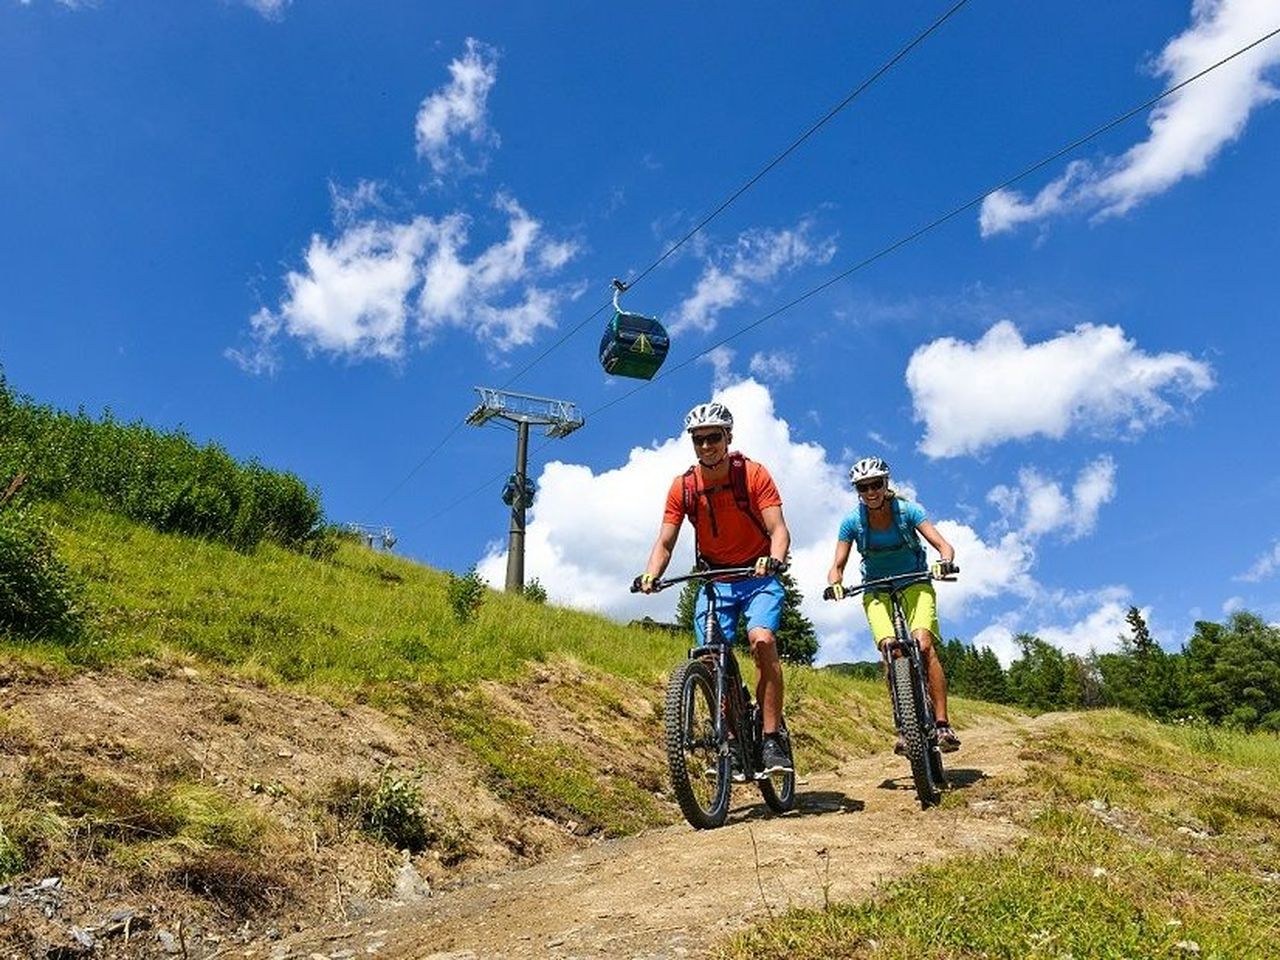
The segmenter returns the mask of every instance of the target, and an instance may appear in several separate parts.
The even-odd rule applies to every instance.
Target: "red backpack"
[[[728,483],[701,491],[702,496],[708,497],[713,493],[728,487],[732,491],[735,505],[747,515],[763,536],[768,538],[769,534],[761,518],[752,507],[747,484],[746,469],[747,458],[739,452],[733,450],[728,454],[729,468]],[[682,504],[684,513],[689,519],[697,535],[696,525],[699,497],[696,481],[696,464],[685,472],[682,479]],[[717,532],[713,512],[711,518],[713,535]],[[702,553],[695,542],[695,551],[700,558]]]

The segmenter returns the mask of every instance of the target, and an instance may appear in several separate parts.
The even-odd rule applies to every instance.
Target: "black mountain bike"
[[[674,670],[668,682],[664,709],[665,741],[672,786],[685,820],[698,830],[720,827],[727,818],[732,781],[755,781],[769,810],[782,814],[792,809],[795,802],[795,772],[768,774],[762,773],[762,714],[743,681],[730,639],[725,637],[716,615],[717,596],[711,579],[702,586],[707,599],[707,642],[690,650],[687,659]],[[755,577],[754,566],[713,571],[716,579]],[[654,581],[655,590],[710,575],[706,571]]]
[[[845,597],[868,591],[887,593],[891,604],[894,638],[884,643],[881,652],[885,663],[895,726],[905,743],[915,789],[922,809],[937,804],[947,783],[938,742],[933,702],[928,690],[920,647],[907,625],[902,596],[906,588],[917,583],[927,583],[933,579],[954,580],[954,576],[934,577],[928,572],[917,572],[866,581],[859,585],[843,588]]]

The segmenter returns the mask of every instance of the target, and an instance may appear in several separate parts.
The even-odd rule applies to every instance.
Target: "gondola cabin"
[[[648,380],[654,376],[666,358],[670,343],[669,336],[659,320],[641,315],[617,310],[605,329],[600,345],[599,358],[604,371],[610,375]]]

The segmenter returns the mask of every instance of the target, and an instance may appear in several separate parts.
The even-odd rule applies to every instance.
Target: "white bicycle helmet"
[[[880,478],[887,479],[890,475],[890,468],[886,461],[878,457],[866,457],[857,461],[850,470],[849,476],[851,484],[855,485],[860,482]]]
[[[717,401],[697,405],[689,411],[684,420],[685,431],[690,432],[700,428],[720,427],[730,431],[733,426],[733,417],[729,410],[722,404]]]

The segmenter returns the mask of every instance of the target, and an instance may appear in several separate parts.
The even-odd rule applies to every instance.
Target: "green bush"
[[[0,373],[0,478],[26,473],[28,494],[38,498],[60,499],[69,495],[88,494],[98,497],[105,507],[162,531],[183,533],[222,541],[247,551],[264,538],[304,552],[313,545],[323,521],[318,495],[293,474],[267,469],[253,460],[242,464],[216,444],[199,446],[181,431],[160,432],[139,422],[124,425],[108,411],[95,420],[81,410],[72,416],[12,394]]]
[[[524,585],[522,593],[525,599],[538,604],[545,604],[548,599],[547,591],[537,578],[533,578],[531,581]]]
[[[79,635],[81,623],[80,591],[67,569],[55,554],[49,534],[40,518],[28,508],[11,502],[0,505],[0,631],[30,639],[70,640]]]
[[[433,836],[422,810],[422,797],[417,785],[410,780],[395,774],[388,767],[383,769],[375,784],[352,778],[335,781],[324,804],[340,821],[396,848],[418,852],[426,848]]]
[[[462,577],[450,573],[448,577],[447,591],[449,604],[455,618],[460,623],[466,623],[473,620],[483,602],[487,583],[478,573],[474,566]]]

